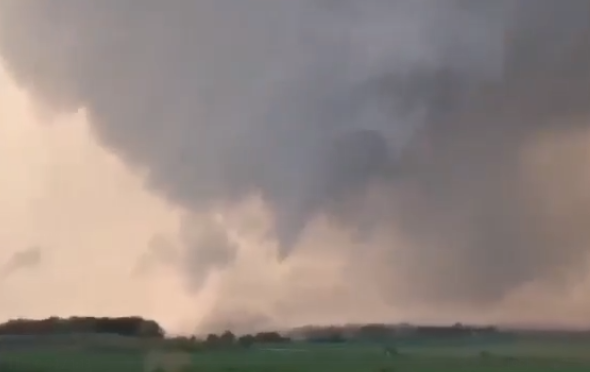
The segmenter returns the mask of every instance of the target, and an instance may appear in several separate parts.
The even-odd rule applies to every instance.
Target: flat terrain
[[[337,344],[323,345],[300,343],[277,346],[258,346],[249,350],[239,349],[234,350],[198,351],[190,353],[190,366],[186,371],[213,372],[381,372],[536,372],[554,371],[565,372],[590,372],[590,341],[511,340],[492,343],[478,342],[450,345],[443,343],[424,343],[420,345],[396,345],[400,355],[386,356],[383,345],[374,344]],[[61,342],[0,340],[0,372],[145,372],[144,361],[147,352],[144,347],[135,347],[127,341],[115,340]]]

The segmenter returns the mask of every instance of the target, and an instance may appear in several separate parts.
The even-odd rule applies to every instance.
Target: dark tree
[[[254,336],[247,334],[248,335],[244,335],[238,338],[238,344],[243,347],[245,348],[249,348],[254,344],[255,340]]]
[[[235,335],[230,331],[225,331],[219,338],[219,340],[220,344],[225,345],[232,345],[235,343],[236,339]]]
[[[209,334],[206,338],[205,342],[207,346],[215,346],[219,345],[220,341],[220,339],[218,335],[214,334]]]
[[[282,336],[277,332],[260,332],[260,333],[255,334],[254,339],[256,343],[281,343],[288,342],[291,340],[290,339]]]

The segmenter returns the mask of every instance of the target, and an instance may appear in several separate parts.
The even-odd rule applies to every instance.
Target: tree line
[[[0,324],[0,335],[52,335],[82,333],[87,334],[110,334],[124,336],[128,336],[150,338],[163,338],[165,334],[163,329],[156,321],[142,318],[143,317],[73,317],[67,318],[51,317],[44,319],[14,319]]]
[[[285,335],[278,332],[262,332],[237,336],[229,330],[219,334],[210,334],[202,339],[195,337],[176,338],[169,341],[187,346],[199,344],[211,347],[219,347],[236,346],[249,347],[255,344],[274,344],[290,342],[294,339],[310,342],[333,343],[352,341],[371,341],[382,342],[411,337],[447,338],[468,337],[482,335],[489,335],[499,333],[494,327],[479,327],[457,324],[450,326],[420,326],[377,324],[366,324],[364,325],[332,326],[316,327],[310,326],[292,330]],[[0,324],[0,335],[48,335],[71,334],[105,334],[134,337],[164,339],[165,331],[156,321],[137,317],[75,317],[65,318],[53,317],[39,320],[23,319],[14,319]]]
[[[156,321],[139,317],[71,317],[67,318],[52,317],[45,319],[14,319],[0,324],[0,336],[33,336],[79,334],[103,334],[164,340],[166,335],[164,329]],[[249,347],[255,344],[274,344],[292,341],[278,332],[262,332],[237,336],[229,330],[219,334],[208,334],[205,339],[200,339],[195,336],[191,337],[178,337],[166,339],[169,345],[192,349],[200,347],[217,348],[234,346]]]
[[[467,337],[496,335],[500,332],[494,327],[490,326],[468,326],[457,323],[453,325],[443,326],[433,326],[401,324],[402,325],[382,324],[370,324],[335,326],[309,326],[296,329],[291,332],[292,337],[310,342],[329,343],[334,343],[350,341],[386,342],[403,339],[422,338],[460,338]]]

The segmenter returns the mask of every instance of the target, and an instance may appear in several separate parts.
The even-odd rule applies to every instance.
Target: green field
[[[455,371],[476,372],[542,372],[546,371],[577,372],[590,372],[590,342],[566,342],[527,340],[514,340],[505,342],[447,345],[426,342],[422,345],[397,346],[400,355],[386,356],[382,344],[342,344],[324,345],[297,343],[279,346],[258,346],[251,349],[219,350],[204,350],[191,353],[191,365],[187,371],[218,372],[334,372],[338,371],[357,372],[401,372],[451,372]],[[15,347],[0,341],[0,372],[143,372],[145,351],[138,347],[131,347],[120,342],[107,342],[91,343],[79,342],[68,344],[40,343]]]

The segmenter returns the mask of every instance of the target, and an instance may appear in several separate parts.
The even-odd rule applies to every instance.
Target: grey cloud
[[[42,250],[38,247],[35,246],[20,250],[14,253],[2,266],[0,270],[0,275],[5,278],[20,270],[31,269],[36,267],[40,265],[42,261]]]
[[[369,279],[353,264],[347,281],[370,280],[388,296],[421,303],[450,303],[467,307],[493,304],[528,281],[554,278],[576,269],[588,252],[585,229],[571,229],[564,220],[584,220],[589,206],[584,201],[558,215],[539,207],[525,176],[534,170],[523,161],[524,154],[547,138],[557,141],[575,131],[587,129],[590,97],[590,3],[586,1],[520,0],[476,1],[448,0],[351,1],[293,0],[112,1],[68,0],[5,0],[0,3],[0,53],[16,78],[33,93],[62,110],[87,109],[100,141],[132,166],[147,169],[149,184],[162,195],[198,214],[260,195],[271,212],[281,257],[290,257],[316,216],[326,216],[344,230],[370,226],[356,248],[359,257],[370,241],[379,241],[380,258],[368,265],[375,278]],[[234,250],[222,234],[213,233],[198,244],[197,255],[218,266],[232,260]],[[581,158],[571,158],[555,153],[565,167],[587,162]],[[572,197],[553,190],[543,197],[554,202]],[[204,273],[197,262],[188,256],[189,265]],[[563,183],[582,181],[570,173]],[[395,244],[401,237],[406,246]]]
[[[191,292],[198,292],[202,287],[209,274],[212,270],[221,270],[230,266],[235,261],[238,251],[237,245],[233,242],[226,229],[217,222],[206,219],[198,219],[197,221],[191,220],[185,220],[180,232],[184,249],[179,262],[180,267],[187,275],[188,280],[187,287]]]
[[[157,234],[151,238],[145,251],[139,258],[133,270],[133,275],[137,276],[141,276],[149,274],[160,266],[176,266],[179,261],[179,252],[176,245],[172,239],[162,234]]]
[[[160,233],[152,238],[144,254],[140,256],[133,270],[133,274],[139,276],[148,275],[159,268],[171,268],[179,271],[185,275],[186,290],[195,293],[200,290],[211,272],[215,270],[222,270],[230,267],[235,260],[239,249],[231,239],[226,229],[211,218],[198,218],[194,216],[186,216],[177,237],[169,237]]]

